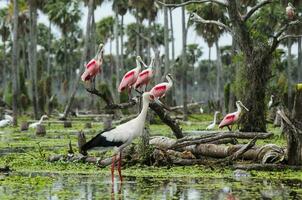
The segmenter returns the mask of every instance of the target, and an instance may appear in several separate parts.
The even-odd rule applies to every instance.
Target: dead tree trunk
[[[284,110],[279,110],[278,113],[281,117],[283,121],[284,125],[284,127],[283,131],[286,133],[287,137],[287,150],[288,164],[291,165],[302,165],[302,123],[294,119],[291,119],[288,114],[285,114]]]

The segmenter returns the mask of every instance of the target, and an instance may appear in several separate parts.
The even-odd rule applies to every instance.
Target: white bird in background
[[[42,124],[43,120],[48,118],[48,116],[47,115],[43,115],[39,121],[31,124],[30,123],[29,128],[37,128],[37,126]]]
[[[273,103],[273,101],[274,95],[271,95],[270,100],[268,103],[268,109],[270,109],[272,107]]]
[[[201,106],[200,108],[200,113],[203,114],[204,112],[203,108]]]
[[[216,124],[217,118],[217,114],[220,113],[219,111],[215,111],[214,116],[213,122],[209,125],[207,126],[206,130],[210,130],[214,128]]]
[[[289,20],[293,20],[295,16],[295,9],[293,5],[289,2],[287,7],[286,8],[286,13]]]
[[[6,126],[10,125],[13,121],[13,117],[12,117],[9,115],[4,115],[4,119],[0,121],[0,128],[6,127]]]
[[[111,168],[112,178],[112,183],[114,180],[114,167],[117,154],[118,154],[118,170],[120,179],[122,182],[121,167],[121,153],[124,148],[130,144],[136,138],[142,135],[144,127],[146,117],[150,101],[152,100],[150,92],[145,92],[142,97],[143,101],[143,107],[139,115],[135,118],[125,123],[120,125],[113,129],[102,132],[97,135],[81,147],[81,152],[85,154],[89,150],[93,149],[97,149],[109,147],[114,147],[116,152],[113,157],[112,162]]]

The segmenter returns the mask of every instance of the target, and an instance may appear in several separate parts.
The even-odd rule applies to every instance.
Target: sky
[[[175,8],[172,15],[173,21],[174,34],[175,42],[175,52],[176,56],[181,53],[182,39],[181,13],[181,8]],[[207,59],[209,51],[208,46],[202,38],[196,34],[193,28],[189,28],[187,39],[187,44],[197,43],[202,49],[203,54],[201,59]],[[95,16],[96,22],[101,19],[108,16],[113,15],[114,17],[114,13],[111,7],[111,3],[105,3],[100,7],[95,10]],[[231,44],[231,36],[228,34],[224,34],[219,40],[219,45],[222,46]],[[87,8],[82,7],[82,17],[80,23],[81,29],[85,30],[87,15]],[[135,22],[135,18],[128,12],[124,18],[124,23],[126,24],[130,23]],[[157,17],[156,22],[159,23],[164,24],[164,14],[162,10],[160,10]],[[41,13],[39,13],[38,22],[40,22],[48,24],[48,20],[47,16],[46,16]],[[216,59],[216,49],[212,47],[211,54],[212,59]],[[55,26],[53,31],[55,35],[60,36],[60,30]],[[0,8],[4,7],[7,3],[7,0],[0,0]],[[292,50],[292,54],[297,54],[297,45],[293,45]],[[105,47],[105,51],[109,52],[109,43]],[[164,49],[162,48],[160,53],[164,53]],[[188,18],[188,14],[186,14],[186,19]],[[113,42],[113,47],[116,45]],[[114,53],[115,48],[113,48],[113,53]]]

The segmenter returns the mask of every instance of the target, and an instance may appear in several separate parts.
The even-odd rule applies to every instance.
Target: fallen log
[[[252,139],[257,136],[257,139],[265,139],[269,138],[273,136],[273,133],[243,132],[231,132],[211,131],[199,131],[197,132],[202,133],[202,135],[193,137],[191,136],[185,137],[178,140],[177,141],[171,148],[174,149],[180,148],[196,144],[206,143],[210,143],[214,141],[226,138],[246,139]],[[187,133],[188,135],[188,132],[184,132]],[[193,131],[196,132],[198,131]]]
[[[236,169],[249,170],[253,170],[270,171],[282,171],[287,169],[296,170],[302,170],[302,166],[287,165],[277,164],[237,164],[232,166],[232,168]]]
[[[196,103],[191,103],[187,104],[188,109],[189,108],[197,106],[204,104],[204,102],[194,102]],[[183,109],[183,105],[178,106],[170,107],[171,111],[179,110],[182,111]]]

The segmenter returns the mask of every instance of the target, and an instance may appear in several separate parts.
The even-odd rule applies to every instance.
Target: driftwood
[[[166,111],[159,105],[155,103],[150,103],[149,106],[160,118],[163,122],[171,128],[176,138],[182,138],[183,136],[182,131],[178,123],[170,117]],[[107,104],[105,108],[111,110],[115,109],[128,108],[133,106],[137,104],[139,102],[134,100],[127,103],[120,104],[116,104],[114,103],[112,98],[108,98],[108,95],[106,95],[103,93],[95,89],[91,90],[86,89],[88,90],[87,91],[98,96],[104,100],[106,104]]]
[[[202,135],[193,137],[194,136],[185,137],[178,140],[171,148],[175,149],[196,144],[206,143],[210,143],[217,140],[228,138],[247,139],[252,139],[257,136],[257,139],[264,139],[269,138],[274,135],[272,133],[268,133],[248,132],[232,132],[204,131],[199,131],[199,133],[203,133]],[[192,133],[196,134],[196,132],[186,132],[188,133]]]
[[[238,158],[242,157],[242,155],[254,146],[255,146],[255,144],[257,140],[257,136],[253,138],[250,142],[245,145],[244,145],[237,151],[233,154],[231,156],[227,157],[229,163],[230,162],[231,162],[238,159]]]

